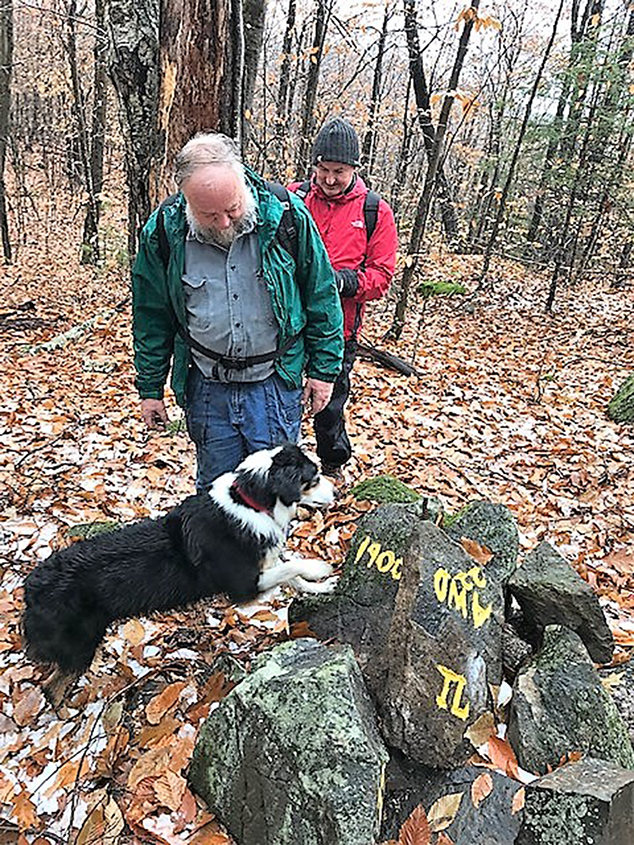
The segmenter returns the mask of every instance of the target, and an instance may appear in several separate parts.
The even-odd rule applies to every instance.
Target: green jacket
[[[262,179],[248,169],[247,176],[258,205],[258,231],[264,278],[270,292],[273,311],[279,327],[279,346],[297,334],[297,340],[275,363],[276,370],[290,388],[300,388],[303,370],[310,377],[333,383],[341,368],[343,349],[343,324],[341,304],[333,272],[324,245],[304,204],[291,193],[292,212],[298,232],[298,265],[274,237],[283,214],[283,205],[270,193]],[[132,270],[134,362],[137,373],[135,384],[141,398],[162,398],[172,363],[171,385],[179,404],[183,405],[191,357],[189,348],[177,332],[177,321],[186,326],[186,315],[182,276],[184,271],[185,239],[188,228],[185,215],[185,200],[181,193],[176,201],[163,210],[166,235],[170,246],[170,259],[166,272],[159,254],[156,209],[142,231],[139,250]]]

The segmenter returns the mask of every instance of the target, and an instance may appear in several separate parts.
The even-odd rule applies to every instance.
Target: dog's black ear
[[[276,473],[273,486],[273,490],[274,494],[284,505],[289,506],[300,501],[303,490],[303,481],[301,472],[296,467],[285,467],[283,472]]]

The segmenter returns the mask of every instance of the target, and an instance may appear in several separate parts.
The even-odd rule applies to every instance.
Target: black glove
[[[336,270],[335,275],[339,292],[342,297],[354,297],[358,290],[359,283],[356,271],[345,267],[344,269]]]

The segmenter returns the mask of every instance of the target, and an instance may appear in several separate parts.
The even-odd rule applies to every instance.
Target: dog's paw
[[[339,580],[338,576],[333,576],[323,581],[317,582],[307,580],[301,576],[298,576],[292,580],[292,586],[304,593],[315,594],[328,594],[334,591]]]
[[[327,578],[332,575],[333,570],[331,565],[324,561],[315,559],[313,560],[307,560],[297,559],[295,562],[297,566],[297,572],[299,576],[309,581],[318,581],[322,579]]]

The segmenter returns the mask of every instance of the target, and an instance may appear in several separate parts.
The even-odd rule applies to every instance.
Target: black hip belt
[[[282,356],[293,344],[299,336],[298,334],[291,337],[279,348],[270,352],[252,356],[242,357],[229,356],[221,354],[209,349],[195,340],[183,326],[178,323],[178,331],[180,336],[190,348],[198,352],[206,357],[219,363],[226,369],[243,370],[255,365],[272,361]]]

